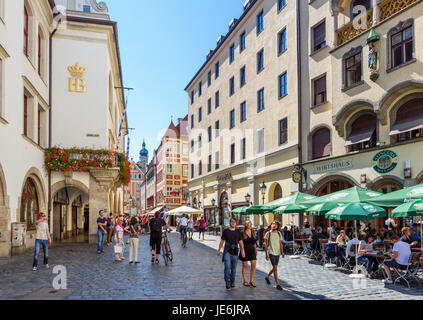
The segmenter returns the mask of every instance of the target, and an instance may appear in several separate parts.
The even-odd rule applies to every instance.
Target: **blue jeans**
[[[237,255],[232,255],[228,253],[225,253],[223,258],[224,264],[224,274],[225,282],[234,284],[235,283],[236,271],[238,260],[239,259]]]
[[[372,257],[364,257],[362,256],[358,258],[358,261],[362,261],[366,263],[366,268],[367,272],[376,272],[378,268],[378,263],[376,259]]]
[[[44,265],[47,265],[48,263],[48,240],[39,240],[37,239],[35,243],[35,249],[34,256],[33,267],[37,268],[38,266],[38,260],[41,249],[41,247],[43,247],[44,257]]]
[[[98,230],[98,246],[97,251],[101,252],[103,251],[103,247],[105,236],[105,232],[102,230]]]

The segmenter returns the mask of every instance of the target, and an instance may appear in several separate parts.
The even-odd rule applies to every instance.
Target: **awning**
[[[163,210],[164,206],[159,206],[161,207],[158,207],[154,209],[149,212],[150,215],[153,215],[157,212],[159,212]]]
[[[390,134],[391,136],[411,131],[416,130],[423,128],[423,114],[415,114],[415,116],[413,119],[409,119],[396,122],[392,128]]]
[[[348,137],[345,146],[348,146],[356,144],[370,141],[375,131],[375,129],[370,129],[363,132],[354,134]]]

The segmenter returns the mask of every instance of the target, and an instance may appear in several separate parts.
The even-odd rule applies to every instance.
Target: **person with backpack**
[[[160,213],[156,212],[154,218],[150,220],[149,227],[150,225],[150,244],[152,256],[152,263],[156,262],[156,264],[159,264],[159,259],[158,259],[161,251],[162,235],[162,229],[165,225],[167,229],[172,230],[166,222],[160,217]]]
[[[138,257],[138,253],[139,239],[138,235],[141,230],[137,218],[133,217],[132,216],[129,227],[130,241],[129,264],[131,264],[135,261],[135,264],[139,264]],[[134,255],[134,261],[132,258]]]
[[[112,212],[107,220],[107,245],[109,246],[113,245],[112,240],[114,223],[113,220],[113,215]]]
[[[285,258],[283,243],[282,241],[283,239],[282,233],[280,231],[280,224],[278,221],[274,221],[271,226],[272,227],[271,231],[266,233],[265,240],[265,247],[266,261],[270,261],[272,265],[272,269],[271,270],[265,279],[268,285],[271,285],[270,278],[273,273],[275,280],[276,284],[276,288],[281,291],[283,290],[279,282],[277,267],[278,267],[280,256],[282,255],[283,258]]]
[[[221,255],[221,251],[224,245],[224,250],[222,258],[224,265],[224,277],[226,285],[226,289],[229,291],[235,287],[236,270],[238,262],[239,257],[238,256],[240,250],[242,259],[246,258],[243,241],[243,236],[240,230],[236,228],[237,224],[237,220],[234,218],[230,218],[230,227],[223,231],[219,247],[219,248],[217,253],[219,257]]]

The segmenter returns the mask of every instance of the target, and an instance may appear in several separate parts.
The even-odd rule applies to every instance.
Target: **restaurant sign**
[[[314,168],[314,172],[317,173],[321,173],[339,170],[353,167],[353,163],[352,159],[347,159],[343,160],[339,160],[323,164],[315,165]]]
[[[392,171],[397,167],[399,159],[397,154],[394,152],[389,150],[385,150],[378,153],[373,159],[373,169],[377,172],[382,174],[391,172]]]

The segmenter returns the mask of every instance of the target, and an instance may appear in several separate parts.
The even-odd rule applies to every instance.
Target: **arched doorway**
[[[353,187],[353,184],[345,179],[339,178],[327,182],[321,186],[315,194],[318,197],[330,194],[336,192],[351,188]],[[313,219],[313,226],[316,228],[320,226],[324,230],[325,230],[329,227],[328,222],[324,216],[315,216]],[[338,224],[340,223],[339,221]]]
[[[10,221],[9,202],[7,194],[7,190],[5,178],[3,172],[1,165],[0,166],[0,233],[3,235],[0,239],[0,257],[9,257],[11,248],[10,238]]]
[[[219,225],[223,225],[225,226],[229,225],[229,219],[231,218],[230,213],[230,211],[228,205],[228,196],[227,192],[223,192],[220,197],[219,206]]]
[[[269,202],[277,200],[282,198],[283,196],[282,188],[279,183],[275,183],[271,185],[269,191]],[[271,218],[278,221],[282,224],[283,220],[283,216],[282,215],[278,215],[268,214],[268,220],[272,222]]]
[[[39,201],[39,197],[34,180],[32,178],[28,178],[25,183],[21,196],[20,221],[26,224],[26,231],[35,231],[36,227],[36,221],[38,220],[38,216],[40,212]]]

